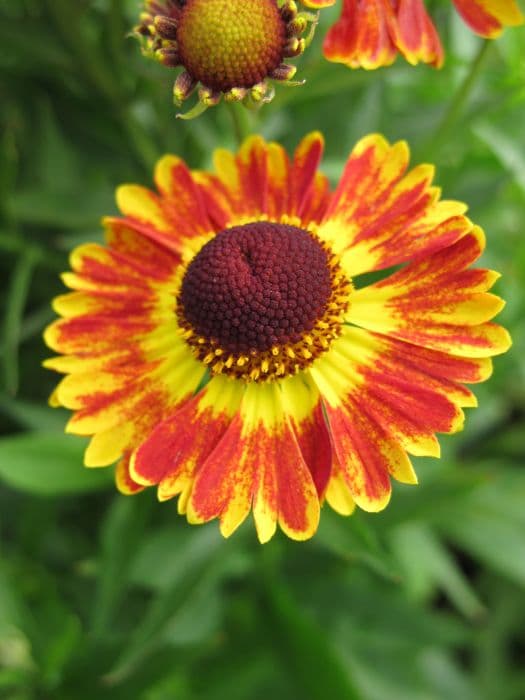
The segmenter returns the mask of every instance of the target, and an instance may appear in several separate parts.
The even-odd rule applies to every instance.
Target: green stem
[[[7,303],[3,326],[3,333],[4,343],[2,348],[5,386],[8,393],[13,395],[17,392],[19,371],[18,362],[18,351],[23,313],[26,305],[31,279],[36,261],[30,250],[20,257],[14,268],[7,292]]]
[[[248,135],[253,131],[250,124],[249,114],[246,108],[241,103],[227,103],[228,105],[230,115],[232,120],[234,133],[236,142],[240,146]]]
[[[446,140],[453,128],[459,120],[470,98],[472,91],[481,72],[486,58],[491,48],[490,40],[483,40],[479,49],[471,64],[467,74],[457,90],[443,116],[431,137],[426,141],[424,150],[426,159],[438,151],[441,146]]]
[[[107,515],[102,530],[101,557],[91,620],[91,637],[94,642],[103,639],[111,625],[118,606],[124,596],[129,583],[128,572],[138,543],[145,529],[153,501],[146,496],[137,496],[130,498],[116,497]]]

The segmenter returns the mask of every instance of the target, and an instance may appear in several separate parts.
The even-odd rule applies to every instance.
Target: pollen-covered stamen
[[[330,346],[331,341],[339,335],[344,314],[348,307],[351,284],[344,276],[335,258],[311,232],[285,224],[256,222],[223,230],[203,247],[189,265],[184,276],[178,298],[177,311],[181,331],[197,357],[215,373],[224,373],[248,381],[264,381],[292,374],[309,365]]]

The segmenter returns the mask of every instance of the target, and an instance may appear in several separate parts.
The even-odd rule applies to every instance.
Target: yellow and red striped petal
[[[369,329],[390,335],[412,343],[466,357],[487,357],[506,351],[509,346],[508,334],[498,326],[488,323],[503,307],[503,302],[496,296],[487,292],[500,275],[491,271],[479,269],[468,269],[469,265],[479,257],[484,247],[484,236],[480,228],[476,228],[456,243],[417,262],[413,262],[384,280],[357,291],[352,296],[352,304],[347,316],[348,321]]]
[[[301,451],[302,456],[312,476],[319,498],[323,499],[331,474],[332,464],[330,438],[323,412],[321,396],[316,386],[307,375],[297,375],[284,379],[280,384],[284,412],[288,417]]]
[[[131,453],[128,452],[116,465],[115,476],[115,480],[117,488],[122,495],[134,495],[144,490],[144,486],[134,481],[130,473],[130,463]]]
[[[350,489],[345,478],[345,474],[338,461],[334,451],[332,457],[332,468],[331,475],[325,495],[326,501],[330,506],[334,510],[339,514],[345,516],[351,515],[355,510],[356,504],[354,500]]]
[[[138,448],[133,457],[131,467],[131,475],[134,481],[143,485],[158,485],[158,496],[160,500],[166,500],[182,493],[188,493],[200,464],[204,463],[220,441],[237,411],[244,391],[244,386],[241,382],[233,381],[218,376],[211,379],[203,390],[156,427],[146,441]],[[179,504],[183,510],[184,497]]]
[[[342,63],[352,68],[374,69],[391,64],[395,60],[398,50],[412,66],[422,61],[439,68],[444,62],[444,53],[438,33],[425,8],[423,0],[347,0],[343,0],[342,16],[329,30],[324,42],[324,55],[329,60]],[[505,26],[516,26],[524,23],[525,19],[515,0],[453,0],[457,10],[471,29],[480,35],[489,38],[497,37]]]
[[[167,250],[163,254],[157,245],[125,226],[118,225],[108,227],[108,239],[112,249],[89,243],[78,248],[70,255],[73,272],[65,276],[65,282],[77,291],[55,298],[54,309],[64,317],[50,325],[45,332],[46,344],[64,356],[47,361],[47,366],[67,374],[57,387],[55,397],[60,404],[75,411],[66,428],[71,433],[93,436],[85,455],[87,466],[104,466],[113,462],[140,443],[152,428],[167,412],[192,394],[204,374],[204,367],[195,360],[179,334],[173,311],[174,275],[178,267],[178,257]],[[138,248],[143,250],[143,256],[132,255]]]
[[[404,453],[378,424],[371,420],[363,409],[349,402],[338,407],[326,402],[325,408],[334,450],[341,468],[340,475],[354,502],[364,510],[375,512],[384,509],[390,500],[391,490],[389,471],[394,464],[406,457]]]
[[[175,251],[171,245],[167,247],[163,243],[147,237],[123,219],[112,217],[104,218],[105,240],[108,247],[135,265],[139,264],[143,275],[147,280],[153,272],[153,279],[159,277],[164,280],[172,276],[177,267],[181,262],[181,255]]]
[[[196,523],[220,518],[221,532],[227,537],[243,522],[252,507],[258,536],[262,543],[273,537],[277,524],[292,539],[306,539],[312,536],[317,528],[319,517],[319,502],[311,474],[304,460],[292,428],[285,415],[278,386],[274,383],[264,384],[248,384],[239,410],[219,443],[198,471],[187,506],[188,521]]]
[[[439,201],[439,190],[431,185],[434,172],[432,166],[420,165],[406,174],[409,157],[408,145],[403,141],[391,146],[381,135],[371,135],[360,140],[351,154],[323,222],[318,230],[318,235],[329,243],[333,250],[341,254],[343,266],[350,276],[377,269],[382,269],[440,249],[456,241],[472,228],[471,222],[463,216],[465,205],[451,201]]]
[[[324,8],[331,6],[335,4],[336,0],[301,0],[304,5],[308,7],[313,8],[319,9]]]
[[[397,52],[390,34],[390,25],[394,20],[393,9],[389,0],[343,0],[343,7],[341,17],[329,30],[324,41],[323,50],[325,57],[330,61],[342,63],[353,68],[375,69],[381,66],[390,65],[395,60]]]
[[[388,475],[406,483],[416,483],[416,478],[406,452],[419,456],[439,456],[439,445],[435,437],[435,432],[450,433],[461,429],[464,419],[462,407],[476,405],[475,396],[461,384],[484,381],[491,373],[491,360],[458,357],[416,346],[360,329],[347,327],[340,338],[334,341],[330,352],[316,361],[309,371],[322,396],[336,458],[332,466],[332,476],[326,497],[337,510],[347,510],[344,485],[348,487],[351,498],[361,507],[368,510],[379,510],[387,504],[390,491]]]
[[[308,223],[319,221],[326,209],[329,196],[327,179],[317,171],[323,151],[324,142],[320,133],[312,132],[301,141],[292,160],[279,144],[265,142],[261,135],[247,138],[236,155],[222,148],[216,151],[214,159],[217,175],[199,172],[193,174],[199,184],[209,215],[217,229],[263,218],[279,221],[286,217],[290,219],[297,218]]]
[[[179,157],[167,155],[156,164],[155,179],[160,194],[138,185],[121,185],[117,191],[117,205],[125,218],[124,223],[144,236],[159,243],[180,254],[188,255],[188,251],[196,253],[207,238],[213,233],[214,229],[207,212],[204,201],[189,169]]]
[[[494,38],[500,35],[504,27],[509,26],[515,26],[523,24],[525,19],[515,0],[453,0],[457,10],[472,30],[483,37]]]
[[[395,21],[391,23],[391,32],[393,40],[396,46],[408,62],[414,65],[421,61],[432,65],[438,68],[442,66],[444,59],[443,49],[436,29],[425,8],[422,0],[398,0]]]
[[[439,449],[433,433],[437,431],[448,432],[456,428],[462,417],[462,411],[446,397],[424,386],[418,386],[398,377],[387,364],[380,365],[382,345],[368,333],[359,329],[347,328],[342,335],[334,344],[331,353],[319,359],[310,370],[323,396],[325,405],[329,405],[338,411],[351,412],[358,406],[380,420],[387,415],[392,419],[390,424],[385,421],[384,428],[404,444],[412,454],[437,456]],[[426,421],[427,409],[424,401],[435,402],[435,414]],[[413,389],[415,393],[405,396],[403,392]],[[339,460],[344,467],[344,463],[338,453]],[[378,368],[377,375],[373,372]],[[423,409],[423,415],[418,414]]]

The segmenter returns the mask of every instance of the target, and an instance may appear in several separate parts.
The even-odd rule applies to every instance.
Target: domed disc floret
[[[279,378],[296,372],[310,364],[329,347],[331,340],[339,335],[343,315],[347,309],[351,285],[342,273],[335,257],[311,232],[284,223],[254,222],[224,230],[207,243],[189,264],[183,277],[177,304],[177,314],[183,335],[197,357],[215,373],[225,373],[246,381],[260,381]]]
[[[236,87],[249,88],[262,81],[281,63],[286,37],[286,26],[275,2],[268,0],[245,0],[241,3],[229,0],[189,0],[181,16],[177,37],[181,62],[195,79],[215,91],[226,92]]]
[[[217,104],[222,96],[229,101],[244,101],[261,104],[272,99],[274,90],[267,80],[274,80],[288,83],[295,73],[295,67],[284,62],[285,58],[299,55],[311,39],[318,15],[299,11],[295,0],[190,0],[148,0],[135,34],[141,38],[143,53],[170,67],[182,66],[184,70],[174,83],[174,99],[177,104],[183,103],[200,82],[199,103],[183,117],[189,118],[197,115],[209,106]],[[302,37],[309,25],[311,30],[307,38]]]

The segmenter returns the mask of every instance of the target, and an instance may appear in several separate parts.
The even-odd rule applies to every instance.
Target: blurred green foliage
[[[521,467],[525,453],[525,299],[525,129],[525,27],[511,31],[485,48],[460,22],[447,3],[431,2],[448,50],[447,66],[439,72],[398,62],[393,68],[372,73],[354,72],[321,59],[321,36],[338,10],[326,11],[314,44],[299,62],[305,88],[279,88],[274,102],[249,119],[251,128],[292,148],[308,130],[321,127],[327,139],[326,171],[335,182],[354,140],[373,129],[410,142],[416,160],[433,160],[446,196],[469,202],[473,219],[485,228],[489,241],[484,263],[504,273],[496,290],[509,302],[501,318],[514,334],[514,350],[496,361],[491,381],[476,390],[481,406],[470,413],[464,433],[443,440],[443,460],[415,460],[422,484],[417,488],[398,487],[386,512],[343,519],[325,509],[319,533],[311,542],[296,545],[280,535],[262,549],[248,523],[229,541],[222,541],[215,524],[195,529],[178,516],[173,503],[158,504],[152,491],[128,500],[113,493],[111,470],[89,471],[80,467],[84,441],[62,435],[65,413],[45,406],[55,378],[39,366],[46,353],[40,333],[53,316],[48,301],[62,289],[57,273],[67,267],[67,253],[76,243],[100,239],[99,217],[115,212],[113,188],[123,181],[150,182],[153,161],[166,151],[179,153],[193,166],[208,167],[213,147],[236,145],[230,112],[222,105],[192,123],[176,122],[170,98],[173,73],[143,60],[128,33],[136,19],[138,0],[0,0],[0,112],[2,119],[0,171],[0,266],[5,283],[0,300],[0,481],[2,549],[0,563],[0,697],[10,699],[243,700],[265,698],[321,700],[519,700],[525,696],[525,473]]]

